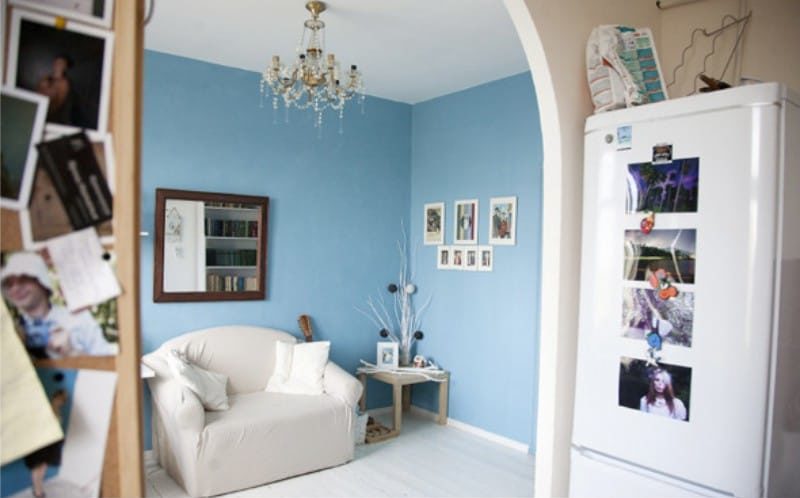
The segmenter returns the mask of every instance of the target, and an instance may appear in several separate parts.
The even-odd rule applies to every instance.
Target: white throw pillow
[[[276,343],[276,357],[275,370],[265,390],[269,392],[277,392],[295,394],[319,395],[324,393],[323,379],[325,368],[328,361],[330,346],[329,341],[294,344],[280,342]]]
[[[193,364],[177,350],[171,350],[167,356],[167,362],[172,373],[178,382],[193,391],[198,397],[205,409],[213,411],[227,410],[229,406],[226,388],[228,378],[226,375],[206,370]]]

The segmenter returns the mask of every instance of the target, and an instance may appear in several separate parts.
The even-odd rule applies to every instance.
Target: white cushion
[[[330,342],[325,340],[320,342],[302,343],[294,345],[281,342],[276,343],[276,359],[274,372],[267,385],[265,391],[294,394],[319,395],[324,393],[323,378],[330,351]]]
[[[205,409],[214,411],[225,410],[229,408],[226,386],[228,379],[226,375],[209,371],[192,364],[178,351],[173,349],[167,355],[167,362],[171,372],[178,382],[191,390],[197,395]]]

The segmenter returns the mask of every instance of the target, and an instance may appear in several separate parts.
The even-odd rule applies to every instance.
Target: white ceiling
[[[529,70],[521,45],[502,0],[331,0],[321,18],[326,24],[326,51],[335,54],[344,68],[356,63],[363,72],[367,94],[401,102],[415,103]],[[261,73],[273,54],[285,61],[293,60],[304,20],[311,16],[304,8],[305,0],[153,0],[155,4],[152,18],[145,30],[145,47],[149,49]]]

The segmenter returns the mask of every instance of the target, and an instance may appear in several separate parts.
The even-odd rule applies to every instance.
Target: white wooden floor
[[[405,413],[403,420],[403,428],[400,437],[381,443],[357,446],[354,460],[347,464],[251,489],[236,492],[223,496],[240,498],[283,497],[522,497],[533,496],[534,478],[534,460],[532,456],[449,426],[440,426],[418,415]],[[147,479],[147,497],[184,498],[188,496],[151,457],[145,459]]]

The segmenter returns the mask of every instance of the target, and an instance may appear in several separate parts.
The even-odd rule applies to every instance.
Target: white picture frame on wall
[[[466,200],[459,200],[455,201],[454,216],[453,220],[454,222],[454,244],[478,244],[478,238],[479,201],[476,199],[468,199]]]
[[[437,269],[443,270],[447,270],[451,269],[452,257],[452,246],[437,246]]]
[[[382,342],[378,342],[377,347],[376,366],[381,369],[394,369],[398,368],[399,362],[399,350],[397,342],[387,341]]]
[[[450,268],[456,270],[462,270],[465,268],[465,264],[466,248],[461,246],[453,246],[452,249],[451,260],[451,264]]]
[[[444,202],[438,202],[434,203],[429,203],[424,205],[424,218],[423,222],[424,232],[424,245],[439,245],[444,244],[445,216],[445,206]]]
[[[466,247],[464,250],[464,256],[463,269],[466,271],[477,271],[478,265],[478,249],[479,245],[474,247]]]
[[[477,271],[485,272],[489,272],[493,271],[493,246],[490,245],[478,246],[478,254]]]
[[[114,0],[10,0],[10,5],[15,5],[69,19],[110,29],[112,26]]]
[[[490,199],[489,214],[489,244],[496,245],[515,245],[516,241],[516,227],[518,215],[517,210],[517,196],[509,197],[495,197]]]

